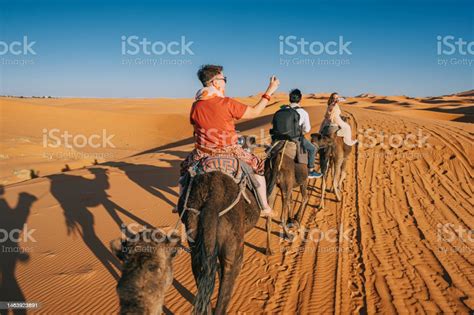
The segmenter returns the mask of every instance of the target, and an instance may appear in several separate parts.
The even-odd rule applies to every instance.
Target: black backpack
[[[273,127],[270,131],[271,136],[273,141],[278,140],[296,140],[302,136],[302,127],[299,123],[300,119],[300,116],[297,110],[288,105],[284,105],[274,114],[272,122]]]

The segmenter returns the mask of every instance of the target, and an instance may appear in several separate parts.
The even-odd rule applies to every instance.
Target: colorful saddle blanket
[[[220,156],[218,157],[207,157],[200,160],[190,167],[190,172],[194,172],[196,174],[200,174],[212,172],[217,171],[221,172],[233,178],[236,183],[240,183],[243,173],[241,163],[237,158],[233,157]]]
[[[230,176],[237,184],[241,184],[244,179],[247,186],[253,193],[261,210],[263,207],[263,203],[257,191],[259,184],[252,169],[248,164],[241,160],[232,156],[216,156],[218,157],[209,156],[197,161],[189,167],[187,175],[185,178],[185,183],[181,184],[186,187],[190,178],[202,174],[218,171]]]

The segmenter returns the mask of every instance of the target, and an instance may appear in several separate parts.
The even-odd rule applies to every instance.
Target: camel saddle
[[[301,141],[279,140],[274,142],[267,153],[267,158],[272,159],[284,149],[284,154],[297,163],[306,164],[308,163],[308,153],[304,149],[300,142]]]
[[[242,187],[245,185],[254,195],[261,210],[264,209],[262,201],[257,191],[259,184],[256,179],[252,168],[245,162],[233,156],[209,156],[201,159],[192,164],[188,169],[188,171],[184,177],[182,182],[183,188],[187,186],[191,177],[217,171],[222,173],[232,178],[236,184]]]
[[[336,133],[336,136],[341,137],[343,137],[342,131],[340,127],[336,124],[326,124],[321,130],[321,136],[330,136],[334,133]],[[344,117],[341,117],[343,121],[347,122],[347,117],[343,116]]]

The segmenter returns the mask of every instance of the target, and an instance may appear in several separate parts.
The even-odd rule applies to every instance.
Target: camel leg
[[[266,250],[265,254],[268,256],[273,254],[273,252],[271,248],[271,240],[270,240],[272,228],[272,218],[267,216],[266,221],[267,243]],[[274,187],[273,191],[269,197],[269,201],[268,201],[272,208],[273,209],[275,209],[275,205],[277,192],[277,187]]]
[[[324,201],[326,189],[326,185],[327,175],[323,175],[321,183],[321,195],[320,204],[318,208],[321,209],[325,208],[324,207]]]
[[[292,223],[293,222],[294,214],[294,202],[292,198],[292,189],[288,198],[288,214],[287,221],[288,223]]]
[[[288,229],[287,223],[289,212],[289,207],[291,203],[289,202],[291,198],[291,191],[292,190],[287,187],[282,186],[281,191],[282,189],[282,205],[281,222],[283,229],[285,233],[285,238],[289,239],[290,235]]]
[[[271,217],[267,217],[266,220],[266,224],[267,240],[267,244],[266,248],[265,255],[270,256],[274,254],[271,248],[271,239],[270,241],[272,226],[272,219]]]
[[[288,213],[287,204],[287,193],[283,186],[280,188],[281,194],[282,210],[280,216],[280,220],[281,224],[284,229],[286,228],[286,218]]]
[[[345,158],[341,166],[341,175],[339,181],[338,187],[341,189],[342,189],[343,182],[345,179],[347,175],[346,168],[346,164],[347,160]]]
[[[335,161],[331,161],[333,162],[329,164],[331,164],[329,168],[331,169],[331,170],[332,175],[333,181],[336,176],[336,170],[335,163],[336,165]],[[334,182],[330,182],[331,186],[328,190],[329,192],[334,193],[335,191],[335,187],[333,183]]]
[[[227,242],[221,250],[221,254],[219,258],[221,267],[221,274],[219,288],[218,299],[215,311],[216,315],[226,314],[227,308],[232,296],[232,294],[236,279],[241,270],[243,258],[243,235],[241,240],[231,240],[232,245]]]
[[[307,191],[308,181],[307,183],[306,179],[300,187],[300,191],[302,196],[302,202],[297,213],[295,218],[299,225],[300,222],[301,223],[302,218],[304,214],[304,209],[305,209],[308,202],[308,196]]]
[[[341,201],[341,193],[339,187],[338,188],[339,179],[341,175],[341,169],[342,161],[337,161],[337,163],[335,165],[335,170],[336,168],[335,175],[333,181],[334,191],[336,195],[336,199],[337,201]]]

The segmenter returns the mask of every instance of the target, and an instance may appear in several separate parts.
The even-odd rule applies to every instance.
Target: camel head
[[[180,243],[180,239],[177,235],[167,236],[157,229],[147,229],[131,236],[125,240],[119,238],[111,241],[110,246],[113,252],[122,261],[122,275],[117,286],[117,291],[120,301],[121,314],[161,314],[162,310],[165,293],[173,281],[172,260],[176,256]]]
[[[318,133],[315,133],[311,134],[311,143],[321,149],[321,148],[325,148],[333,144],[333,139],[329,138],[331,137],[323,136]]]

